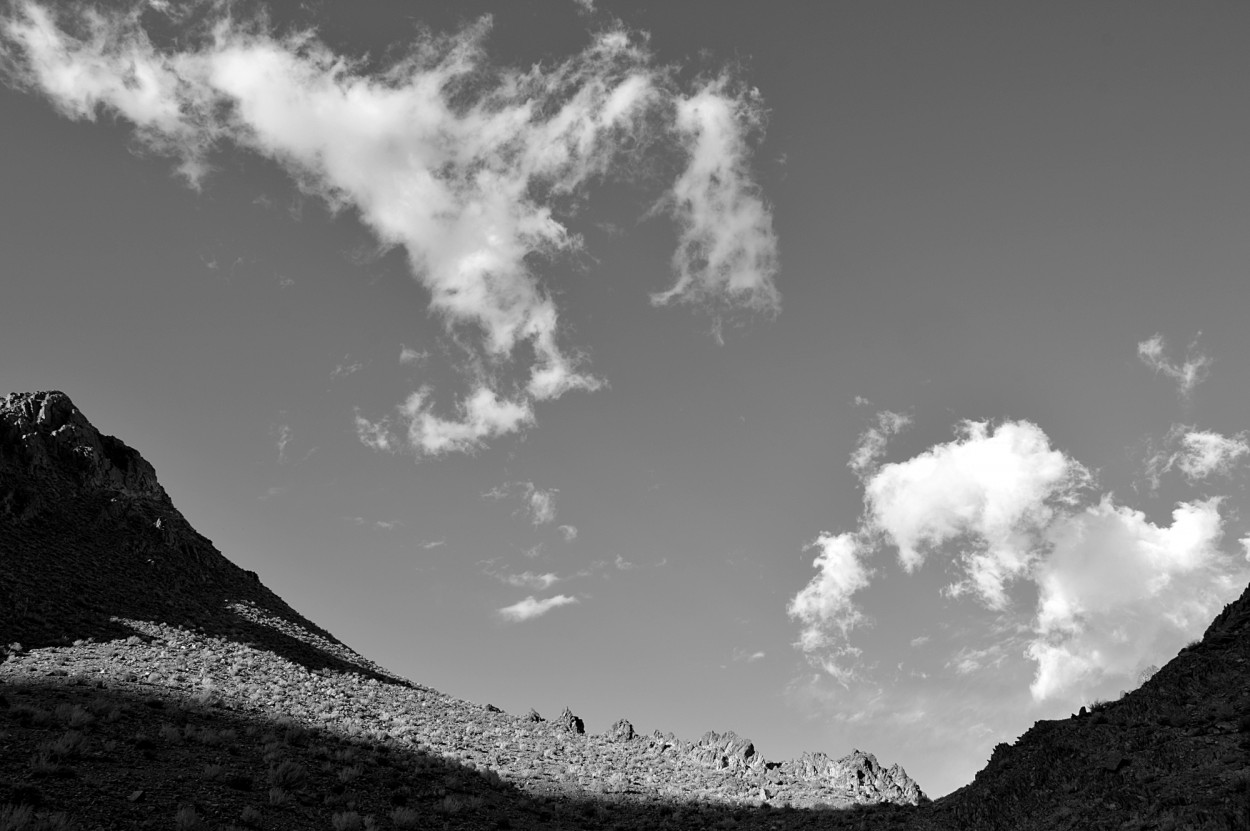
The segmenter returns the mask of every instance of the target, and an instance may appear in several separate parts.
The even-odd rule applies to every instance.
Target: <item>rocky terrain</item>
[[[669,734],[638,735],[626,719],[590,732],[573,712],[513,714],[453,698],[393,675],[342,645],[228,560],[185,522],[139,453],[96,431],[65,395],[53,391],[0,398],[0,831],[76,828],[278,829],[453,828],[968,828],[973,829],[1250,828],[1250,666],[1250,592],[1226,609],[1205,634],[1136,692],[1060,721],[1040,722],[1012,746],[1000,745],[974,783],[932,804],[903,770],[857,750],[839,759],[812,752],[792,761],[767,761],[750,741],[727,731],[685,741]]]
[[[0,401],[0,635],[6,659],[0,668],[0,802],[39,821],[63,811],[85,828],[167,827],[182,810],[190,827],[493,827],[693,824],[684,813],[800,813],[811,819],[826,811],[885,802],[907,807],[927,800],[900,766],[884,767],[870,754],[855,751],[838,760],[815,752],[791,761],[768,761],[750,741],[727,731],[685,741],[671,734],[638,735],[625,718],[592,734],[570,710],[546,719],[534,712],[518,715],[452,698],[392,674],[363,658],[290,608],[249,573],[229,562],[176,511],[146,460],[119,441],[98,432],[61,392],[10,395]],[[284,764],[304,772],[285,784],[278,770]]]

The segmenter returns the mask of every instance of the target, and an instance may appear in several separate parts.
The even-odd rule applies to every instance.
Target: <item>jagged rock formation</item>
[[[781,773],[798,779],[820,781],[828,787],[851,794],[856,801],[866,804],[881,802],[891,802],[903,804],[917,804],[925,798],[918,786],[898,764],[885,768],[881,767],[874,756],[856,749],[846,756],[835,760],[820,752],[806,752],[798,759],[782,763],[779,768]]]
[[[617,742],[626,742],[635,738],[635,731],[632,724],[627,719],[621,719],[614,723],[608,732],[607,737],[610,741]]]
[[[586,731],[583,720],[572,712],[570,708],[566,706],[562,713],[557,717],[556,722],[559,728],[569,733],[582,734]]]

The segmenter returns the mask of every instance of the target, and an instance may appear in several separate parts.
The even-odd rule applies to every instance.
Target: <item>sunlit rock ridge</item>
[[[389,817],[394,827],[409,827],[410,811],[457,821],[452,827],[588,827],[587,811],[618,817],[622,827],[655,827],[690,810],[758,813],[766,807],[817,807],[807,818],[854,806],[914,806],[929,801],[901,767],[880,765],[874,756],[857,750],[839,759],[812,752],[792,761],[767,761],[750,741],[727,731],[687,742],[669,733],[638,734],[626,720],[590,733],[570,711],[562,718],[523,717],[450,697],[397,676],[372,663],[296,612],[250,573],[233,564],[185,521],[139,452],[96,430],[63,392],[12,393],[0,399],[0,686],[0,714],[17,720],[9,737],[16,753],[0,754],[0,806],[30,803],[32,812],[62,809],[88,827],[142,827],[156,803],[127,795],[162,792],[170,811],[199,810],[202,819],[227,823],[230,810],[250,817],[249,794],[267,784],[292,796],[250,797],[268,828],[330,827],[332,816]],[[189,755],[190,772],[176,770],[197,718],[239,741],[217,766],[239,787],[223,787],[218,773],[185,789],[198,795],[168,793],[167,780],[198,780],[205,761]],[[56,756],[38,731],[66,729],[50,714],[74,712],[67,700],[93,694],[73,731],[100,730],[77,755]],[[345,740],[388,773],[379,779],[367,763],[340,775],[324,757]],[[152,748],[156,701],[178,712],[168,747]],[[101,789],[90,801],[67,783],[115,779],[121,766],[134,782]],[[306,774],[277,784],[279,743]],[[106,739],[109,724],[135,721],[128,734]],[[223,728],[223,718],[246,726]],[[333,827],[356,827],[348,817]]]

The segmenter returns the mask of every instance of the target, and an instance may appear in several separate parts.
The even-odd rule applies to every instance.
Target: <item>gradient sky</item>
[[[233,560],[358,651],[419,683],[514,712],[574,710],[598,733],[618,718],[692,739],[711,729],[739,731],[770,759],[859,748],[903,765],[933,797],[968,783],[1000,740],[1136,685],[1143,667],[1164,663],[1246,585],[1250,406],[1250,180],[1246,4],[738,3],[316,3],[263,25],[239,5],[227,23],[206,6],[175,20],[160,2],[115,19],[15,2],[2,17],[0,108],[0,392],[61,388],[97,426],[141,450],[186,518]]]

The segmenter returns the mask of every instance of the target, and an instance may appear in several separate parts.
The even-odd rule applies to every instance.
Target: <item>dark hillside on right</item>
[[[1138,689],[1115,701],[1093,703],[1068,719],[1038,722],[1012,745],[1000,744],[973,782],[935,803],[932,816],[942,826],[965,829],[1179,829],[1250,829],[1250,587],[1215,618],[1201,640],[1185,648]]]

